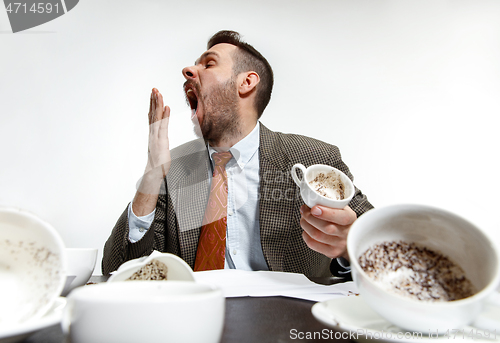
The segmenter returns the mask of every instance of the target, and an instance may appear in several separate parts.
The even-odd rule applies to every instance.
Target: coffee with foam
[[[471,282],[467,279],[463,270],[444,255],[413,243],[399,242],[392,241],[374,245],[358,258],[360,266],[372,279],[388,291],[417,300],[428,301],[449,301],[462,299],[473,295],[477,292]]]
[[[343,200],[345,196],[345,188],[344,184],[341,180],[340,175],[331,170],[330,172],[326,173],[321,172],[317,174],[315,178],[309,182],[310,187],[321,195],[331,199],[338,200]]]

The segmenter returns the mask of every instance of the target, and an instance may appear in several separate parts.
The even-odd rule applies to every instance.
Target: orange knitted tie
[[[203,224],[198,244],[194,270],[198,271],[220,269],[224,268],[226,242],[227,212],[227,197],[228,191],[227,176],[225,166],[232,156],[230,152],[224,152],[220,153],[214,153],[212,156],[215,166],[212,180],[210,193],[208,202],[203,220]]]

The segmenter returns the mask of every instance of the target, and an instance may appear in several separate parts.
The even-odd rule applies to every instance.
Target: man
[[[273,83],[272,69],[266,59],[250,45],[241,41],[238,33],[231,31],[220,31],[209,40],[207,49],[192,67],[183,68],[185,94],[192,111],[196,130],[201,138],[169,151],[168,130],[169,107],[164,106],[162,95],[154,88],[151,95],[149,118],[150,125],[148,163],[135,197],[119,219],[105,245],[102,269],[105,275],[127,260],[150,254],[154,249],[179,255],[194,269],[229,268],[296,272],[311,276],[327,276],[346,267],[347,259],[346,238],[350,227],[357,217],[373,207],[358,189],[348,206],[340,210],[317,205],[311,209],[304,205],[290,174],[291,167],[298,162],[307,166],[318,163],[330,165],[342,171],[352,179],[349,169],[342,161],[337,147],[303,136],[273,132],[260,123],[259,119],[270,99]],[[206,260],[218,259],[211,267],[203,267]],[[217,240],[208,250],[206,244],[214,239],[214,231]],[[208,219],[207,213],[218,213],[219,217]],[[222,164],[217,162],[222,154],[228,158]],[[218,228],[208,228],[214,223]],[[214,205],[217,198],[221,204]]]

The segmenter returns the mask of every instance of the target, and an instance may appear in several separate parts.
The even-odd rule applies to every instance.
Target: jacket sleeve
[[[362,193],[360,189],[355,186],[355,193],[353,197],[348,206],[356,213],[357,218],[374,207],[368,200],[366,195]],[[349,261],[343,258],[333,258],[330,264],[330,270],[333,276],[340,277],[344,278],[347,281],[352,281],[351,270],[349,265]],[[340,152],[337,147],[332,147],[333,151],[331,156],[336,156],[335,160],[331,162],[336,168],[341,170],[354,182],[354,178],[346,164],[342,161],[341,157]]]
[[[166,224],[166,202],[168,195],[162,191],[158,199],[156,207],[155,217],[150,227],[145,234],[139,241],[132,243],[129,239],[129,231],[128,206],[119,218],[114,227],[109,238],[106,242],[103,250],[102,269],[103,276],[117,270],[120,265],[129,260],[151,254],[154,250],[165,251],[165,236],[164,232]]]

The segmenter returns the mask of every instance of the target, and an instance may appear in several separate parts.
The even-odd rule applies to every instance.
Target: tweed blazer
[[[338,148],[334,146],[315,139],[299,135],[273,132],[260,123],[260,139],[259,154],[260,162],[259,211],[260,233],[262,249],[269,270],[302,273],[310,277],[330,276],[331,259],[307,247],[302,237],[303,230],[300,225],[300,207],[303,203],[298,188],[291,177],[290,170],[294,164],[301,163],[307,167],[313,164],[325,164],[337,168],[353,179],[348,167],[343,162]],[[171,151],[172,162],[158,199],[154,220],[142,239],[134,243],[129,241],[128,214],[127,207],[118,220],[110,236],[105,244],[102,265],[103,275],[115,270],[125,261],[150,254],[154,250],[172,253],[182,258],[193,268],[195,260],[202,220],[209,193],[209,174],[210,162],[205,143],[200,139],[185,144]],[[373,207],[358,188],[349,205],[358,217]]]

